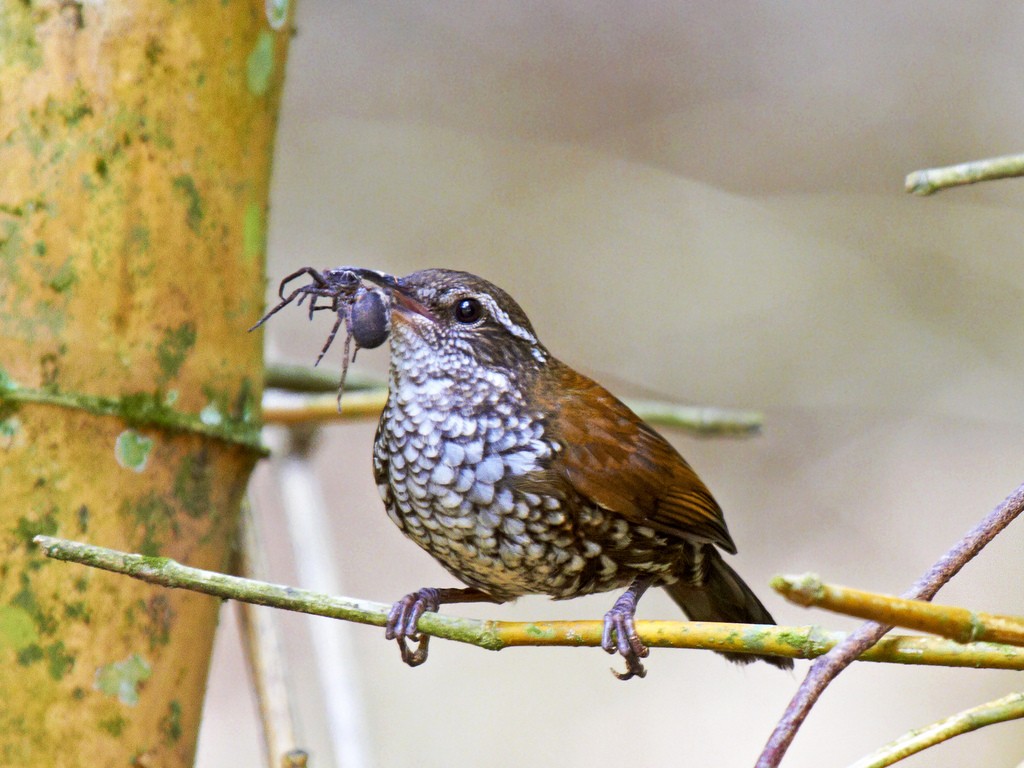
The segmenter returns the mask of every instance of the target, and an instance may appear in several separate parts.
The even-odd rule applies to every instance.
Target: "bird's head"
[[[391,289],[391,340],[392,366],[417,378],[441,376],[460,378],[472,372],[491,371],[500,374],[518,376],[525,370],[535,370],[547,361],[548,353],[538,339],[528,318],[516,301],[503,290],[484,279],[466,272],[441,269],[426,269],[401,278],[390,278],[381,284]]]

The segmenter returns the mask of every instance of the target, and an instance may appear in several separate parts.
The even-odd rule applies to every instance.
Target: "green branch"
[[[314,368],[304,365],[292,365],[276,363],[268,363],[265,368],[264,379],[265,387],[305,393],[327,393],[336,392],[340,381],[340,371],[323,368]],[[345,392],[387,388],[386,381],[354,369],[349,369],[345,379]]]
[[[339,413],[336,395],[288,393],[278,397],[271,393],[265,395],[262,409],[265,422],[285,425],[357,418],[377,418],[386,403],[388,392],[386,388],[370,388],[351,391],[346,387]],[[763,419],[760,413],[711,407],[685,406],[665,402],[644,400],[625,400],[627,404],[643,419],[653,424],[685,429],[700,435],[752,434],[759,432]]]
[[[754,434],[760,431],[763,421],[763,416],[760,412],[722,408],[710,406],[686,406],[668,402],[627,398],[623,401],[642,419],[656,425],[685,429],[694,433],[707,436],[716,435],[735,435]]]
[[[910,193],[923,196],[929,195],[946,188],[994,180],[1024,176],[1024,155],[1010,155],[964,163],[952,166],[914,171],[905,178],[905,190]]]
[[[909,732],[853,764],[849,768],[883,768],[930,747],[954,737],[989,725],[1024,718],[1024,693],[1013,693],[999,699],[963,711],[935,723]]]
[[[157,585],[188,589],[209,595],[383,627],[390,605],[261,582],[184,566],[168,558],[145,557],[73,541],[38,535],[34,540],[46,556],[123,574]],[[698,649],[813,659],[823,654],[847,636],[815,627],[791,627],[674,621],[637,621],[636,626],[642,641],[649,646]],[[417,628],[425,634],[493,650],[516,646],[600,646],[603,624],[599,621],[502,622],[466,619],[426,612],[421,618]],[[988,643],[961,644],[937,638],[892,636],[864,653],[860,660],[906,664],[979,667],[1024,670],[1024,649]]]

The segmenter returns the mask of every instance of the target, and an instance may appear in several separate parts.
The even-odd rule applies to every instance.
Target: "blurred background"
[[[774,573],[816,571],[832,582],[900,593],[972,525],[1024,480],[1024,259],[1024,181],[996,182],[919,199],[903,193],[903,176],[912,170],[1021,151],[1024,5],[892,0],[857,4],[664,2],[350,2],[300,0],[279,132],[269,237],[268,297],[281,277],[302,266],[361,265],[401,275],[432,265],[470,270],[497,282],[520,301],[549,350],[623,395],[655,395],[683,402],[762,410],[766,426],[754,439],[702,439],[666,432],[717,495],[741,552],[732,561],[782,623],[849,629],[857,622],[787,605],[766,586]],[[342,625],[362,766],[512,766],[532,761],[563,766],[751,765],[809,665],[789,675],[761,664],[739,669],[711,653],[654,649],[647,679],[622,684],[607,671],[615,662],[597,649],[511,649],[497,654],[436,640],[426,666],[408,669],[379,629]],[[784,766],[844,765],[907,730],[1015,690],[1020,676],[1005,672],[859,665],[841,676],[811,713]],[[369,467],[373,422],[324,428],[313,461],[330,503],[329,540],[343,593],[388,603],[421,586],[454,586],[452,578],[392,526],[378,500]],[[199,766],[256,765],[261,758],[255,715],[230,604],[223,615],[197,762]],[[940,593],[938,600],[996,613],[1024,614],[1021,523],[1016,523]],[[294,688],[303,704],[301,734],[316,767],[331,765],[306,618],[282,614]],[[1021,724],[985,729],[906,761],[907,766],[1016,765],[1024,758]],[[265,328],[268,360],[311,365],[330,327],[329,319],[286,310]],[[562,604],[528,597],[509,607],[469,606],[451,612],[498,619],[599,618],[615,598],[607,594]],[[253,482],[271,538],[273,580],[298,583],[269,466]],[[640,618],[678,618],[676,607],[659,591],[641,601]],[[360,353],[358,366],[383,375],[387,348]],[[326,360],[340,366],[340,344]]]

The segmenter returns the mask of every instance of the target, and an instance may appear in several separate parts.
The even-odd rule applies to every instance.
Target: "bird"
[[[504,603],[525,595],[545,595],[557,600],[624,589],[604,618],[601,647],[626,662],[619,679],[645,676],[648,651],[635,630],[636,605],[648,588],[662,587],[691,620],[771,625],[776,623],[761,601],[722,556],[737,552],[720,507],[698,475],[671,444],[604,387],[554,357],[541,342],[521,306],[507,292],[475,274],[447,269],[425,269],[400,278],[362,269],[359,274],[391,292],[389,390],[373,445],[373,473],[387,514],[404,534],[429,553],[465,588],[421,588],[396,602],[387,617],[385,637],[397,641],[404,661],[413,667],[426,661],[428,637],[417,632],[418,618],[444,604],[467,602]],[[727,659],[743,664],[760,659],[785,670],[793,667],[789,658],[725,652]]]

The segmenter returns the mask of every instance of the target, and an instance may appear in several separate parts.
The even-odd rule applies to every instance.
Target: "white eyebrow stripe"
[[[538,342],[535,336],[526,329],[512,322],[510,318],[489,295],[481,294],[480,299],[490,314],[510,332],[511,334],[532,344],[537,344]]]

